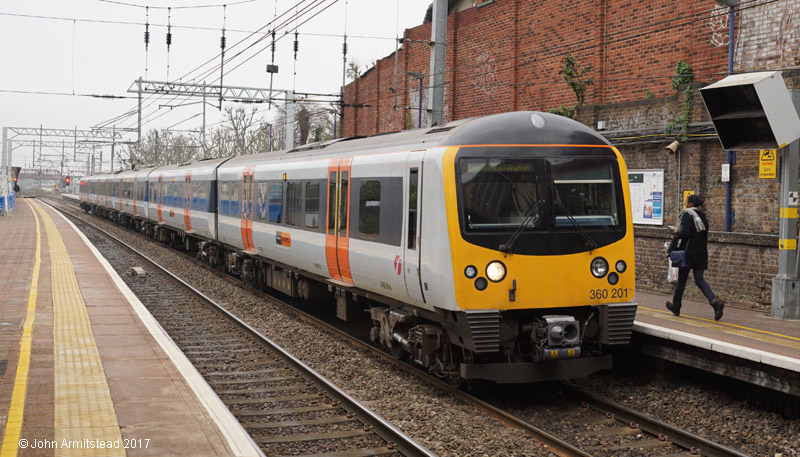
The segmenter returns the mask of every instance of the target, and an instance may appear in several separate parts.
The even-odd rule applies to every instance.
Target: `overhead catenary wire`
[[[248,3],[254,2],[256,0],[242,0],[237,2],[229,3],[222,5],[218,4],[202,5],[185,5],[181,6],[161,7],[156,6],[150,7],[145,5],[141,5],[127,2],[123,2],[112,0],[98,0],[101,2],[120,5],[134,7],[142,8],[165,9],[193,9],[210,8],[214,8],[222,6],[231,6]]]
[[[151,101],[144,108],[148,108],[154,104],[156,100],[150,100],[152,98],[161,99],[167,95],[164,94],[151,94],[145,99]],[[184,79],[193,73],[197,71],[215,59],[211,58],[179,79]],[[208,76],[212,72],[217,70],[220,66],[215,66],[195,78],[199,79]],[[284,27],[285,25],[290,24],[293,18],[289,17],[272,29]],[[255,31],[229,48],[232,48],[243,43],[249,38],[258,33]],[[319,0],[314,0],[316,1],[299,12],[302,15],[307,13],[309,7],[313,6],[319,2]],[[291,10],[288,10],[275,18],[280,19],[289,14]],[[243,51],[225,60],[226,63],[235,58],[243,52]],[[273,26],[275,21],[271,22],[259,29],[259,32],[272,24]],[[215,79],[211,84],[215,84],[218,79]],[[304,3],[308,0],[302,0],[300,4]],[[264,37],[256,41],[256,43],[261,41]],[[157,119],[158,118],[150,119],[150,121]],[[173,101],[178,97],[173,97]],[[248,48],[253,46],[252,43]],[[290,31],[285,32],[289,33]]]
[[[333,2],[304,21],[296,25],[296,27],[301,26],[310,20],[316,17],[338,1],[339,0],[333,0]],[[226,74],[236,69],[256,56],[266,49],[266,46],[228,71]],[[243,53],[259,42],[260,42],[266,37],[262,37],[254,43],[230,58],[226,59],[226,63],[236,58]],[[316,1],[299,12],[301,16],[310,13],[309,8],[310,8],[318,4],[320,0],[314,0]],[[279,28],[291,22],[292,16],[280,24]],[[279,40],[293,31],[294,30],[290,29],[285,31],[285,34],[276,39]],[[147,122],[151,122],[161,117],[160,116],[151,119]],[[214,71],[220,67],[216,66],[208,71]],[[213,81],[209,84],[214,84],[219,80],[218,78]],[[172,100],[176,100],[178,96],[175,96]],[[148,106],[153,105],[152,100]]]

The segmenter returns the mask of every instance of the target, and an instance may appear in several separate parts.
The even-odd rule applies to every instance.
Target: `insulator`
[[[295,59],[296,59],[299,48],[298,34],[296,31],[295,36],[294,47]]]
[[[144,34],[144,41],[147,47],[149,45],[150,39],[150,33],[148,29]]]
[[[347,44],[345,41],[343,44],[343,54],[346,55],[347,55]]]
[[[166,36],[166,43],[168,47],[171,46],[172,42],[172,36],[171,32],[168,32]]]
[[[220,40],[220,45],[223,50],[226,48],[226,37],[223,35]]]

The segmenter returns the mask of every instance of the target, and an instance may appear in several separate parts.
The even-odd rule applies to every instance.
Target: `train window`
[[[359,198],[359,219],[358,224],[359,232],[364,235],[369,235],[378,236],[380,231],[381,187],[380,181],[374,180],[365,180],[360,183]]]
[[[266,222],[268,218],[268,183],[264,182],[258,182],[256,188],[256,219]]]
[[[241,194],[240,193],[241,185],[241,181],[235,181],[231,183],[230,192],[230,200],[231,204],[230,211],[229,215],[236,217],[240,217]]]
[[[230,200],[230,184],[227,182],[221,182],[220,185],[219,200],[220,214],[227,215],[229,211],[230,205],[229,198]]]
[[[337,211],[336,210],[336,179],[337,173],[332,171],[329,175],[329,193],[328,222],[328,235],[335,235],[335,223]]]
[[[418,202],[417,198],[418,190],[418,169],[412,168],[409,174],[409,201],[408,214],[407,247],[412,250],[416,249],[416,240],[417,218]]]
[[[288,182],[286,192],[286,224],[300,227],[302,219],[302,182]]]
[[[613,177],[612,162],[586,159],[549,159],[553,171],[555,207],[555,227],[572,228],[575,222],[581,226],[610,227],[618,225],[619,221],[617,211],[615,185]]]
[[[305,227],[312,228],[319,228],[319,188],[320,186],[318,182],[306,182],[305,191]]]
[[[283,188],[282,183],[269,183],[269,209],[268,218],[269,222],[280,223],[283,210]]]
[[[339,221],[339,231],[340,235],[347,233],[347,219],[348,213],[347,208],[349,195],[348,188],[348,177],[349,173],[344,170],[341,174],[339,208],[339,213],[338,217]]]
[[[253,176],[248,174],[243,175],[242,196],[241,219],[252,220],[252,192]]]
[[[527,159],[485,158],[464,158],[459,161],[461,183],[463,187],[463,215],[467,231],[514,231],[524,223],[527,228],[541,229],[543,221],[538,213],[541,205],[537,204],[539,200],[537,162]]]

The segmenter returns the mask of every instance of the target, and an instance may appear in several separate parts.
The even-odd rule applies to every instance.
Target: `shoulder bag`
[[[670,261],[674,267],[688,267],[686,256],[688,249],[689,244],[687,239],[687,242],[683,250],[674,250],[670,252],[669,257]]]

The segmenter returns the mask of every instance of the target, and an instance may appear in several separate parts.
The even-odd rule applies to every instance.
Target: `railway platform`
[[[759,386],[800,397],[800,320],[772,318],[768,312],[730,306],[726,306],[721,321],[714,321],[714,309],[705,301],[683,299],[680,317],[665,308],[665,302],[672,299],[671,295],[637,292],[636,297],[639,306],[634,327],[632,350],[737,379]],[[686,287],[695,287],[691,282]]]
[[[160,326],[105,261],[76,228],[47,205],[32,199],[20,199],[16,210],[0,220],[0,403],[0,456],[183,456],[255,456],[264,455]]]

